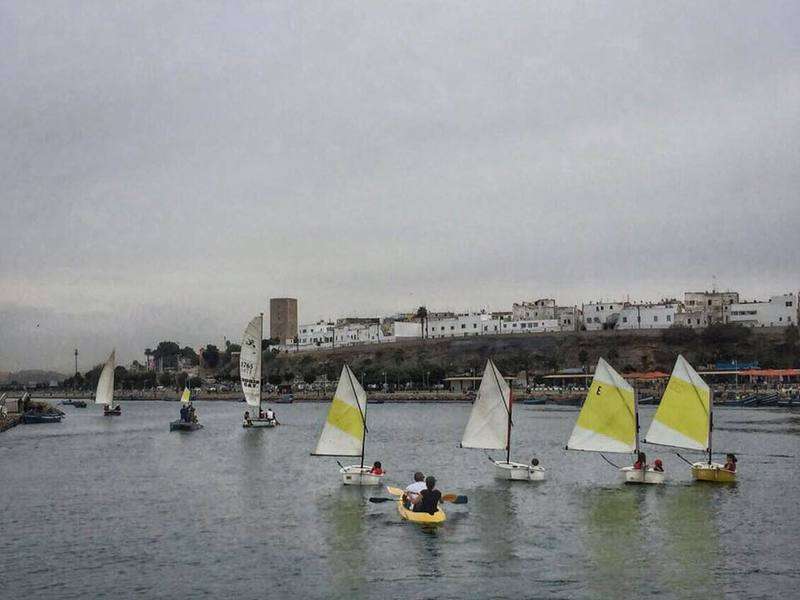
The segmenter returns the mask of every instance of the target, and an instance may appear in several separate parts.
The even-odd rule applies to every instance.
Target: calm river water
[[[800,411],[720,409],[714,439],[720,452],[731,448],[739,453],[740,481],[734,487],[691,483],[688,467],[665,449],[647,448],[649,458],[662,457],[673,480],[662,488],[619,485],[616,472],[597,455],[562,450],[578,412],[522,405],[515,408],[514,454],[525,462],[534,451],[549,470],[547,482],[532,484],[496,481],[482,452],[457,448],[471,406],[438,404],[370,405],[367,459],[383,461],[392,482],[405,486],[415,468],[438,477],[441,489],[469,495],[468,505],[447,506],[448,522],[432,532],[399,520],[394,503],[371,504],[366,499],[383,493],[375,488],[354,489],[341,487],[335,459],[310,457],[328,404],[277,405],[281,427],[271,430],[243,430],[240,425],[243,403],[197,402],[204,430],[189,434],[169,433],[168,424],[178,413],[177,402],[126,402],[122,418],[103,418],[98,407],[72,409],[60,425],[21,426],[0,435],[0,598],[238,598],[448,598],[768,598],[793,596],[800,587],[800,484],[793,460],[776,455],[800,455]],[[643,409],[643,427],[649,423],[653,409]]]

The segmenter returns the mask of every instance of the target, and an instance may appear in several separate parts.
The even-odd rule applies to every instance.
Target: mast
[[[362,412],[359,401],[358,403],[358,398],[352,378],[352,372],[348,366],[346,366],[348,377],[354,397],[356,398],[356,404],[359,408],[359,412],[361,413],[363,423],[362,438],[360,461],[360,468],[364,468],[365,447],[365,443],[367,430],[366,419],[366,414],[367,402],[365,401],[364,409]]]
[[[262,357],[263,331],[263,311],[260,314],[261,319],[260,322],[260,331],[257,354],[257,359],[259,367],[258,372],[259,370],[259,413],[259,417],[261,416],[262,404],[262,371],[261,367]]]
[[[711,466],[712,456],[712,441],[713,419],[713,391],[709,388],[709,422],[708,445],[708,465]]]
[[[638,386],[634,390],[634,407],[635,429],[635,452],[637,460],[640,449],[639,431],[640,429],[639,421],[638,404]]]
[[[513,403],[512,398],[513,391],[511,385],[509,385],[509,392],[508,415],[507,440],[507,444],[506,448],[507,452],[506,457],[506,462],[510,463],[511,434],[512,428],[512,407]]]

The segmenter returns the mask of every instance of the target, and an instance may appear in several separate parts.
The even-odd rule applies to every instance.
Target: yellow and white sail
[[[100,375],[96,388],[95,403],[104,405],[113,406],[115,358],[115,350],[112,351],[105,363]]]
[[[261,350],[263,326],[263,315],[259,314],[250,321],[243,334],[240,355],[240,382],[247,405],[260,408],[261,396],[261,379],[262,361]]]
[[[184,390],[181,397],[180,402],[184,404],[188,404],[190,402],[191,398],[191,392],[188,386],[188,384],[184,389]]]
[[[645,438],[645,442],[656,444],[699,450],[708,450],[709,438],[711,407],[710,389],[683,356],[679,354],[669,381]]]
[[[511,392],[508,384],[492,361],[488,360],[483,375],[478,393],[462,438],[461,446],[467,448],[498,449],[506,449],[508,445],[509,419]]]
[[[605,452],[617,452],[621,453],[634,452],[637,446],[636,439],[636,407],[633,389],[604,359],[600,358],[589,390],[570,438],[566,449]]]
[[[363,451],[363,445],[365,433],[367,397],[364,390],[349,367],[345,365],[343,369],[321,434],[313,454],[318,455],[345,456],[361,456]]]

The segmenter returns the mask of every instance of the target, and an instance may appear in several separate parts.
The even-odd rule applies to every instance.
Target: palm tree
[[[425,306],[420,306],[416,313],[416,318],[420,319],[421,329],[421,336],[423,339],[427,337],[428,312]]]

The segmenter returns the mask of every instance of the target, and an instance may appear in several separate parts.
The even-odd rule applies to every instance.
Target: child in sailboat
[[[732,472],[736,472],[736,467],[737,459],[733,453],[728,453],[726,456],[726,462],[723,467],[723,469]]]
[[[248,425],[248,426],[252,425],[252,421],[251,420],[249,411],[245,411],[244,416],[244,425]]]
[[[663,464],[661,460],[662,459],[656,459],[653,466],[653,470],[657,472],[662,472],[664,471]]]
[[[371,467],[370,473],[376,475],[381,475],[385,474],[385,472],[382,468],[381,462],[379,461],[375,461],[372,468]]]

